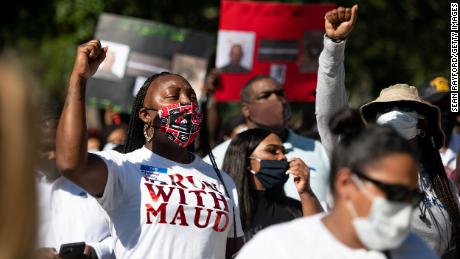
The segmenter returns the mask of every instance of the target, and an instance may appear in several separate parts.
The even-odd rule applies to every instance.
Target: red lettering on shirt
[[[157,202],[159,197],[161,196],[163,201],[168,202],[174,189],[175,188],[166,187],[168,186],[155,185],[158,190],[158,194],[157,192],[156,194],[153,188],[153,184],[149,183],[144,183],[144,184],[147,188],[153,201],[153,202]],[[168,194],[165,193],[164,188],[168,188],[169,190]]]
[[[195,210],[194,224],[199,228],[205,228],[208,226],[210,218],[212,211],[211,209],[206,209],[207,213],[206,220],[204,224],[200,224],[201,212],[204,209],[202,208],[196,207]]]
[[[197,206],[199,206],[204,207],[203,200],[201,196],[201,194],[206,194],[206,192],[202,190],[190,190],[189,193],[194,193],[196,195],[197,201]]]
[[[217,232],[223,232],[227,227],[229,223],[229,218],[228,213],[221,211],[216,211],[217,216],[214,224],[213,229]],[[219,228],[219,225],[221,225],[222,216],[224,216],[224,218],[225,222],[223,227]]]
[[[146,224],[153,224],[157,223],[181,226],[189,226],[193,216],[193,225],[199,229],[208,228],[218,232],[224,232],[230,224],[229,215],[229,204],[228,197],[218,190],[218,186],[214,183],[198,180],[192,176],[184,176],[180,174],[172,174],[168,175],[171,180],[170,184],[163,181],[158,181],[154,179],[146,178],[144,184],[153,202],[145,204],[146,212]],[[171,195],[176,192],[174,197]],[[195,203],[194,196],[197,198]],[[196,186],[201,184],[201,187]]]
[[[214,208],[217,209],[222,209],[220,204],[221,202],[224,206],[224,210],[228,212],[228,204],[225,196],[219,193],[210,192],[209,194],[210,194],[213,199],[214,203]]]
[[[169,176],[171,180],[171,184],[177,186],[178,186],[184,189],[188,189],[184,184],[183,186],[182,182],[184,179],[184,177],[182,175],[178,174],[173,174],[169,175]]]
[[[194,186],[192,187],[199,188],[195,183],[194,178],[193,180],[193,176],[190,175],[185,177],[188,181],[190,183]],[[204,189],[204,186],[202,185],[201,189]]]
[[[216,185],[217,184],[211,183],[209,183],[205,181],[201,181],[202,184],[208,188],[214,191],[221,193],[218,189]]]
[[[170,223],[170,224],[175,225],[176,225],[176,220],[178,219],[180,220],[180,224],[178,225],[184,226],[188,226],[186,219],[186,218],[183,207],[184,206],[180,205],[178,207],[175,215]]]
[[[150,214],[151,214],[156,217],[159,215],[160,215],[160,219],[158,223],[166,223],[166,203],[162,203],[156,210],[149,204],[145,204],[146,208],[147,218],[146,224],[152,224],[151,217],[150,219]]]
[[[180,201],[179,199],[179,204],[183,205],[187,205],[186,200],[185,191],[183,189],[179,188],[176,189],[179,191],[179,195]]]

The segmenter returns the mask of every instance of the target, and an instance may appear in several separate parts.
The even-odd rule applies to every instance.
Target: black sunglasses
[[[354,169],[354,174],[360,178],[367,181],[371,182],[384,192],[385,192],[387,200],[398,202],[403,202],[410,203],[413,207],[417,207],[418,205],[424,197],[424,195],[418,188],[414,190],[410,189],[407,187],[402,185],[390,184],[384,183],[374,179],[370,178],[362,173],[358,172]]]

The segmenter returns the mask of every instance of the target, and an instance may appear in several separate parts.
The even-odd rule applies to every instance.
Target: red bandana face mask
[[[185,148],[190,145],[194,141],[200,130],[200,125],[202,121],[203,116],[197,104],[195,103],[179,103],[170,105],[164,107],[158,111],[158,115],[160,120],[160,131],[164,133],[169,139],[178,145]]]

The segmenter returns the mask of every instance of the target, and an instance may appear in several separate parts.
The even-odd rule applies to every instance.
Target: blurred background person
[[[102,148],[102,143],[103,143],[100,130],[98,129],[88,129],[88,142],[87,147],[89,152],[96,152],[101,150]]]
[[[334,205],[330,213],[310,216],[268,228],[257,235],[243,248],[237,258],[305,258],[306,253],[310,259],[330,258],[377,259],[407,259],[438,258],[424,241],[410,230],[412,212],[423,196],[418,189],[418,164],[415,152],[407,141],[400,137],[396,131],[388,127],[373,125],[364,128],[359,111],[346,108],[333,116],[330,123],[330,131],[340,137],[340,143],[334,147],[332,156],[330,185],[334,196]]]
[[[28,259],[37,258],[33,255],[36,240],[37,216],[36,190],[34,180],[32,176],[37,156],[36,142],[38,137],[35,130],[33,120],[36,110],[35,103],[32,97],[37,93],[33,82],[19,64],[17,59],[9,55],[0,55],[0,62],[0,259]]]
[[[196,153],[202,157],[206,156],[217,143],[219,143],[218,135],[220,127],[219,126],[221,122],[223,116],[218,112],[217,102],[214,94],[215,90],[219,83],[219,78],[220,72],[216,69],[212,69],[207,75],[204,82],[203,92],[201,96],[198,101],[198,103],[205,119],[203,120],[200,132],[194,144],[194,148]]]
[[[261,229],[271,225],[291,220],[300,217],[322,212],[321,205],[313,193],[309,185],[309,169],[301,159],[295,158],[289,161],[286,159],[284,146],[281,140],[276,134],[261,128],[253,128],[245,131],[235,136],[228,148],[224,159],[223,168],[234,180],[237,188],[241,219],[246,242]],[[283,189],[284,184],[289,178],[289,174],[292,174],[301,202],[286,196]]]
[[[219,142],[221,142],[233,139],[234,137],[240,133],[245,131],[248,129],[245,122],[245,118],[241,115],[237,115],[227,119],[223,124],[221,134],[222,132],[222,136],[218,139],[222,140]]]
[[[127,136],[127,125],[123,124],[113,124],[104,129],[103,139],[104,141],[104,145],[102,150],[112,150],[119,146],[124,146],[126,142]]]
[[[64,177],[61,176],[56,166],[56,132],[62,107],[58,102],[49,101],[42,103],[38,114],[40,133],[40,157],[35,176],[37,184],[39,207],[39,226],[38,253],[41,258],[55,258],[58,254],[59,249],[62,244],[80,242],[86,242],[85,254],[90,258],[108,259],[113,258],[113,240],[111,236],[109,220],[105,213],[96,200],[83,189]]]

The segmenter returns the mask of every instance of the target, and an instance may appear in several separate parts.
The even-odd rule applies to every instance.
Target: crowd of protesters
[[[92,40],[78,47],[64,102],[37,99],[31,83],[15,59],[5,55],[0,59],[0,161],[0,258],[335,258],[460,258],[460,211],[457,167],[460,144],[460,117],[449,111],[449,81],[438,76],[418,88],[401,82],[384,88],[376,99],[356,109],[350,108],[345,85],[345,46],[357,21],[358,9],[356,5],[351,8],[338,7],[325,15],[324,47],[319,58],[315,114],[319,140],[303,136],[288,126],[292,113],[282,85],[268,75],[259,75],[248,81],[240,91],[241,115],[230,120],[220,143],[214,130],[216,118],[212,88],[219,75],[214,69],[208,77],[205,104],[198,100],[189,82],[180,75],[164,72],[149,76],[137,94],[129,116],[123,117],[109,108],[105,111],[102,130],[88,127],[88,109],[85,101],[86,83],[95,73],[109,50],[97,40]]]

